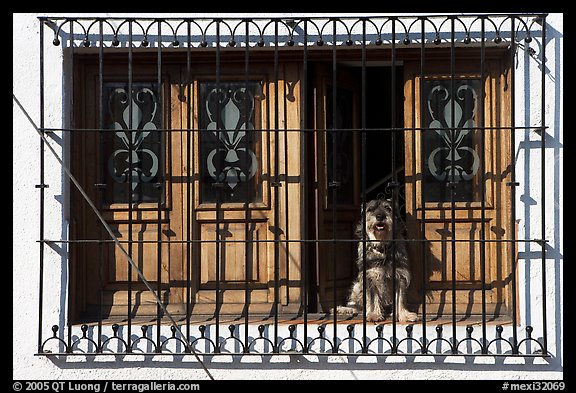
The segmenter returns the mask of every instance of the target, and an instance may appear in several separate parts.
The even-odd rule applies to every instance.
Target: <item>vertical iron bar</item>
[[[186,336],[187,342],[190,342],[191,297],[191,234],[191,217],[194,213],[191,201],[191,184],[190,177],[191,155],[191,140],[192,136],[191,127],[191,102],[193,98],[191,87],[191,49],[192,45],[191,40],[191,22],[187,21],[187,38],[188,42],[186,62],[187,88],[187,95],[186,99],[187,105],[186,112],[187,129],[186,160],[186,208],[184,209],[186,216],[186,232],[187,236],[186,249]]]
[[[39,292],[38,315],[38,353],[40,353],[42,348],[43,300],[43,283],[44,261],[44,220],[45,216],[44,211],[45,210],[44,203],[44,183],[45,179],[44,162],[44,141],[40,137],[40,184],[40,196],[39,215],[40,213],[39,234],[40,241],[39,244]],[[40,129],[44,134],[44,22],[42,19],[40,22],[39,42],[40,50],[39,56],[40,60],[39,69],[39,80],[40,122]]]
[[[103,264],[104,260],[103,255],[103,242],[99,241],[98,244],[98,266],[99,264],[98,273],[99,295],[99,308],[98,315],[99,313],[97,328],[97,336],[98,334],[97,343],[97,347],[96,352],[102,352],[102,331],[103,309],[103,285],[104,269]],[[99,240],[103,237],[100,229],[100,233]]]
[[[98,177],[97,182],[100,186],[96,189],[101,202],[106,188],[101,188],[104,181],[104,176],[103,172],[104,164],[104,122],[103,93],[103,50],[104,46],[103,27],[103,21],[99,20],[99,38],[100,42],[98,58],[98,72],[99,96],[98,105],[99,111],[98,130],[99,128],[98,137]],[[104,268],[103,243],[99,241],[98,246],[99,276],[99,290],[100,294],[99,299],[98,337],[98,347],[101,351],[102,337],[103,301],[103,282]],[[104,235],[102,227],[96,223],[99,228],[99,240],[103,239]]]
[[[133,147],[133,123],[132,113],[133,109],[132,99],[133,79],[132,81],[133,74],[132,63],[133,59],[132,46],[132,20],[128,21],[129,30],[128,53],[128,92],[129,114],[128,124],[129,132],[129,139],[128,150],[132,153]],[[132,238],[133,220],[132,216],[133,212],[132,177],[133,166],[132,155],[130,152],[129,157],[129,177],[127,186],[128,194],[128,254],[131,259],[132,257]],[[132,265],[128,262],[128,283],[127,316],[128,320],[127,331],[127,352],[131,353],[132,308]]]
[[[72,334],[71,311],[71,288],[72,284],[70,279],[68,279],[67,286],[67,294],[68,298],[67,307],[67,329],[68,347],[71,352],[72,349]],[[72,65],[71,66],[71,76],[70,80],[71,82],[71,91],[74,92],[74,20],[70,20],[70,57]],[[75,125],[75,121],[74,110],[72,110],[70,116],[70,122],[72,127],[76,126]],[[73,105],[73,99],[68,103]]]
[[[450,63],[450,91],[451,99],[450,103],[451,107],[451,127],[450,131],[451,157],[450,197],[451,209],[451,270],[452,278],[451,282],[452,304],[452,352],[456,353],[457,344],[456,323],[456,234],[455,211],[455,202],[454,198],[455,190],[455,135],[457,127],[455,123],[455,101],[453,98],[455,91],[455,18],[451,16],[451,40]]]
[[[157,180],[158,183],[157,188],[158,193],[157,210],[157,260],[157,292],[158,298],[162,300],[161,296],[162,252],[162,196],[164,188],[164,179],[162,175],[162,171],[160,171],[160,175]],[[163,108],[163,99],[161,78],[162,66],[162,49],[161,20],[158,20],[158,39],[157,62],[157,74],[158,98],[161,108]],[[161,353],[161,323],[162,311],[159,303],[157,304],[156,339],[156,348]],[[163,133],[157,130],[158,142],[160,149],[160,167],[164,167],[164,154],[162,142]],[[161,125],[162,123],[167,130],[169,125],[162,120]],[[171,140],[168,132],[166,140]],[[164,117],[164,110],[161,115]]]
[[[336,127],[337,111],[337,76],[336,53],[336,19],[333,19],[333,29],[332,64],[333,81],[332,92],[332,177],[331,182],[338,182],[339,178],[336,173],[337,169],[336,161],[337,147]],[[336,285],[337,269],[336,246],[336,215],[337,193],[337,185],[333,183],[332,193],[332,252],[333,286],[333,352],[337,353],[337,289]]]
[[[420,125],[421,129],[420,133],[420,194],[421,214],[420,229],[422,238],[421,247],[422,275],[422,343],[423,353],[427,353],[426,303],[427,281],[427,274],[426,251],[428,244],[426,240],[426,225],[425,174],[426,168],[425,161],[425,129],[426,125],[423,123],[425,106],[424,88],[425,78],[425,35],[426,17],[422,17],[421,22],[420,73],[419,87],[420,109]],[[417,222],[418,214],[416,200],[416,179],[413,180],[413,206],[414,222]],[[415,132],[412,140],[414,140],[413,149],[413,174],[417,174],[416,165],[416,155]],[[413,110],[413,124],[416,124],[415,119],[416,115],[415,110]]]
[[[307,129],[308,127],[308,52],[307,41],[308,37],[307,28],[308,29],[307,20],[304,20],[303,35],[303,60],[302,83],[302,91],[301,95],[303,112],[302,117],[302,130]],[[302,272],[303,294],[302,296],[303,302],[302,306],[303,310],[303,327],[304,333],[303,341],[304,345],[303,352],[308,353],[307,337],[308,329],[307,322],[308,324],[308,255],[309,243],[307,242],[302,245],[307,248],[304,254]],[[304,177],[304,184],[308,186],[308,166],[304,159],[307,155],[303,154],[301,155],[303,164],[301,171]],[[307,140],[305,132],[301,132],[301,140],[306,144]],[[309,239],[307,235],[305,239]]]
[[[541,196],[542,200],[541,205],[541,236],[542,258],[542,298],[543,348],[544,354],[548,354],[547,345],[548,341],[547,334],[547,307],[546,298],[547,294],[546,289],[546,244],[545,240],[546,232],[546,221],[545,186],[546,188],[545,180],[546,170],[545,158],[546,116],[546,93],[545,82],[546,68],[545,64],[546,60],[546,16],[542,16],[542,39],[541,52],[542,56],[541,63],[541,146]]]
[[[279,226],[280,222],[279,217],[279,210],[280,206],[279,199],[279,135],[279,111],[278,107],[279,103],[278,90],[279,82],[278,84],[279,75],[278,64],[279,60],[278,45],[278,21],[275,21],[274,52],[274,229],[274,296],[274,352],[279,352],[278,343],[278,318],[279,288]]]
[[[253,243],[248,241],[250,221],[251,215],[249,205],[250,204],[252,191],[250,186],[248,186],[248,194],[244,204],[245,214],[245,271],[244,294],[245,311],[244,328],[244,348],[246,352],[248,352],[249,344],[249,308],[250,302],[248,281],[250,272],[248,256],[251,255],[254,262],[254,254],[250,252],[250,248],[253,248]],[[248,19],[245,23],[245,61],[244,76],[246,93],[245,97],[248,97],[249,87],[249,22]],[[249,131],[253,133],[256,131],[250,131],[250,128],[247,123],[250,118],[249,110],[248,99],[245,99],[245,104],[246,124],[245,128],[247,133],[246,138],[247,150],[249,141],[253,140],[254,136],[248,136]],[[248,156],[245,154],[244,164],[244,168],[248,168]],[[256,119],[253,120],[256,126]]]
[[[361,87],[362,100],[361,107],[361,125],[362,129],[361,140],[361,180],[362,216],[361,220],[364,225],[361,225],[362,231],[362,290],[363,294],[362,301],[362,349],[363,353],[367,353],[369,340],[367,336],[366,305],[367,300],[366,297],[366,244],[366,184],[367,181],[366,176],[366,141],[367,137],[366,132],[366,108],[367,104],[366,65],[366,20],[362,19],[362,45],[361,60],[362,64]]]
[[[222,187],[216,187],[216,232],[215,236],[216,240],[216,274],[215,293],[216,297],[215,310],[215,354],[220,352],[219,342],[220,304],[220,253],[221,249],[220,228],[220,221],[221,199]],[[220,20],[216,20],[216,91],[219,92],[220,88],[221,67],[220,60]],[[222,168],[220,146],[220,141],[221,125],[217,123],[220,118],[220,99],[218,96],[216,101],[217,125],[216,129],[217,135],[216,157],[218,173],[221,173]]]
[[[515,186],[516,178],[516,171],[515,167],[516,163],[515,154],[516,149],[515,138],[516,129],[515,128],[515,51],[515,28],[514,17],[511,17],[510,63],[510,82],[511,108],[510,110],[511,134],[511,215],[510,228],[512,240],[511,245],[512,249],[511,256],[512,298],[512,315],[513,321],[512,325],[513,335],[513,354],[518,354],[517,325],[517,303],[516,299],[517,293],[517,280],[516,271],[517,267],[516,254],[516,190]]]
[[[486,321],[486,302],[485,251],[485,241],[486,237],[485,230],[486,221],[485,212],[486,208],[485,203],[486,186],[485,185],[486,180],[485,165],[486,154],[485,145],[485,92],[486,91],[484,70],[485,56],[485,18],[481,17],[481,25],[480,72],[480,108],[478,120],[481,134],[481,143],[480,150],[482,155],[481,162],[481,235],[480,262],[482,290],[482,353],[487,354]]]
[[[102,321],[103,317],[104,289],[104,253],[102,249],[103,245],[102,241],[98,241],[98,288],[99,292],[98,307],[98,340],[97,345],[96,352],[102,352]],[[102,230],[99,230],[99,239],[103,238]]]
[[[396,170],[396,80],[396,17],[391,19],[392,23],[391,58],[391,126],[392,130],[391,137],[391,159],[392,181],[393,185],[392,190],[392,240],[391,244],[392,262],[392,283],[393,303],[392,326],[392,353],[397,353],[397,326],[398,312],[397,295],[396,264],[396,226],[397,228],[396,215],[400,213],[395,210],[398,205],[398,184]]]
[[[284,86],[282,99],[283,105],[284,141],[284,184],[285,224],[284,222],[285,228],[284,230],[286,243],[285,244],[285,281],[286,283],[284,292],[286,297],[285,302],[288,304],[290,300],[290,290],[289,292],[290,284],[289,266],[290,254],[290,233],[289,220],[290,212],[288,188],[289,188],[288,176],[289,168],[288,164],[291,157],[288,152],[288,125],[287,98],[286,87],[287,89],[286,67],[284,69],[283,87]]]

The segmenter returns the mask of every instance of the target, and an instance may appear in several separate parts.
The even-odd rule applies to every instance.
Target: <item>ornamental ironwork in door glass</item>
[[[220,198],[220,202],[262,202],[262,188],[259,175],[260,169],[259,161],[260,153],[260,132],[253,129],[260,127],[257,114],[259,110],[258,105],[261,99],[259,82],[226,82],[217,84],[213,82],[201,82],[200,87],[200,147],[202,184],[201,185],[201,196],[202,202],[216,202],[216,194],[219,188],[222,192]]]
[[[424,133],[424,163],[425,169],[424,180],[426,184],[424,199],[430,202],[445,202],[451,200],[449,183],[454,182],[454,201],[473,201],[477,199],[477,177],[480,165],[479,143],[480,131],[474,129],[477,125],[479,100],[481,84],[479,79],[459,79],[454,82],[454,91],[451,91],[451,80],[432,80],[424,81],[423,88],[425,106],[422,110],[423,116],[423,127],[428,128]]]
[[[162,150],[164,137],[162,132],[155,131],[162,127],[162,110],[158,97],[158,83],[133,83],[130,95],[127,83],[105,83],[103,96],[104,102],[102,107],[107,108],[106,126],[116,131],[105,133],[103,138],[105,157],[106,172],[108,179],[104,194],[106,203],[125,203],[158,202],[158,194],[163,194],[153,184],[160,181],[163,170]]]

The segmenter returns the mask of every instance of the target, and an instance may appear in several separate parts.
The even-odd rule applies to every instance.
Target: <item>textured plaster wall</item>
[[[547,251],[546,272],[547,294],[538,291],[542,272],[539,260],[539,246],[532,244],[520,248],[518,269],[520,293],[531,295],[520,296],[521,328],[526,325],[541,326],[541,305],[544,294],[548,305],[549,348],[553,356],[549,359],[459,358],[443,357],[391,358],[332,356],[326,357],[304,356],[287,356],[234,358],[227,356],[204,358],[215,379],[523,379],[562,379],[562,284],[563,245],[562,232],[562,164],[563,142],[562,107],[562,46],[563,18],[561,14],[551,14],[548,18],[548,34],[546,46],[546,122],[551,126],[546,131],[545,167],[546,225]],[[162,356],[146,359],[135,356],[118,361],[109,357],[57,359],[35,356],[38,326],[39,244],[39,191],[33,187],[39,183],[39,138],[18,107],[13,105],[13,376],[17,379],[201,379],[206,377],[193,358]],[[35,122],[39,125],[39,29],[38,14],[13,14],[13,91]],[[530,217],[540,217],[540,164],[539,135],[533,131],[516,133],[517,180],[521,183],[517,193],[516,210],[520,237],[541,238],[541,221]],[[69,58],[61,48],[51,46],[52,32],[46,28],[45,75],[45,127],[68,126],[67,94]],[[44,299],[44,338],[55,321],[65,322],[67,269],[64,249],[59,244],[45,249],[44,293],[51,294]],[[539,125],[540,101],[540,64],[520,47],[516,71],[517,125]],[[49,239],[67,238],[66,208],[67,204],[64,175],[56,160],[46,152],[46,220],[45,237]],[[59,132],[51,136],[51,145],[67,160],[66,138]],[[541,46],[539,36],[532,45],[538,57]]]

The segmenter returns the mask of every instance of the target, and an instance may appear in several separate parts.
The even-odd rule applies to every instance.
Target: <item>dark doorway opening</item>
[[[392,198],[392,189],[389,184],[393,181],[393,165],[396,170],[396,178],[399,185],[398,192],[398,202],[402,217],[405,217],[404,135],[403,96],[404,82],[403,67],[397,65],[392,76],[392,66],[379,64],[369,64],[366,68],[366,101],[362,103],[362,67],[358,64],[338,64],[337,73],[347,76],[347,82],[357,86],[357,98],[348,109],[355,119],[353,133],[357,133],[357,139],[354,145],[356,161],[352,175],[356,179],[354,192],[357,196],[354,210],[359,218],[362,196],[362,167],[366,172],[366,201],[380,197]],[[318,194],[325,193],[329,195],[330,191],[319,187],[326,187],[326,183],[316,182],[314,173],[326,163],[315,162],[318,158],[315,134],[310,132],[306,134],[308,180],[306,184],[307,232],[307,238],[315,240],[329,238],[318,221],[319,214],[317,210],[322,208],[318,202]],[[328,305],[334,301],[322,299],[322,280],[320,255],[317,244],[309,246],[305,256],[308,260],[309,310],[313,312],[327,311]],[[318,100],[317,94],[330,94],[330,89],[323,90],[318,88],[319,82],[314,79],[320,77],[316,67],[310,67],[308,97],[308,123],[307,128],[312,129],[317,125]],[[351,283],[357,273],[354,260],[354,253],[349,257],[339,259],[337,264],[348,264],[353,267],[349,280],[339,280],[339,298],[348,291]],[[365,157],[362,156],[362,123],[366,128]],[[355,223],[351,224],[350,233],[354,232]]]

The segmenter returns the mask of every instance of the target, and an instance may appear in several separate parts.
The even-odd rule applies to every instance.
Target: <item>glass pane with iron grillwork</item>
[[[479,79],[460,79],[454,81],[454,91],[451,91],[451,83],[449,79],[424,81],[423,88],[425,107],[421,109],[423,114],[424,140],[424,173],[425,191],[424,198],[425,202],[451,202],[449,183],[454,182],[454,200],[458,202],[471,202],[479,199],[479,190],[478,183],[481,153],[479,150],[481,131],[474,129],[478,124],[478,112],[481,83]]]
[[[157,130],[162,128],[162,106],[159,100],[159,87],[157,83],[148,83],[140,82],[132,84],[132,90],[129,94],[128,82],[109,82],[104,84],[103,95],[104,121],[105,127],[113,131],[105,131],[102,138],[104,153],[105,177],[107,186],[104,195],[104,202],[108,204],[117,203],[128,203],[157,202],[160,194],[163,202],[163,193],[153,186],[163,178],[164,168],[163,156],[164,142],[164,133]]]
[[[219,188],[222,192],[219,200],[224,203],[241,202],[262,202],[262,185],[260,173],[261,141],[260,131],[253,131],[261,127],[258,114],[261,98],[259,81],[247,83],[241,82],[230,82],[220,83],[218,87],[215,82],[201,82],[199,94],[200,112],[200,140],[201,202],[206,203],[215,203]]]

